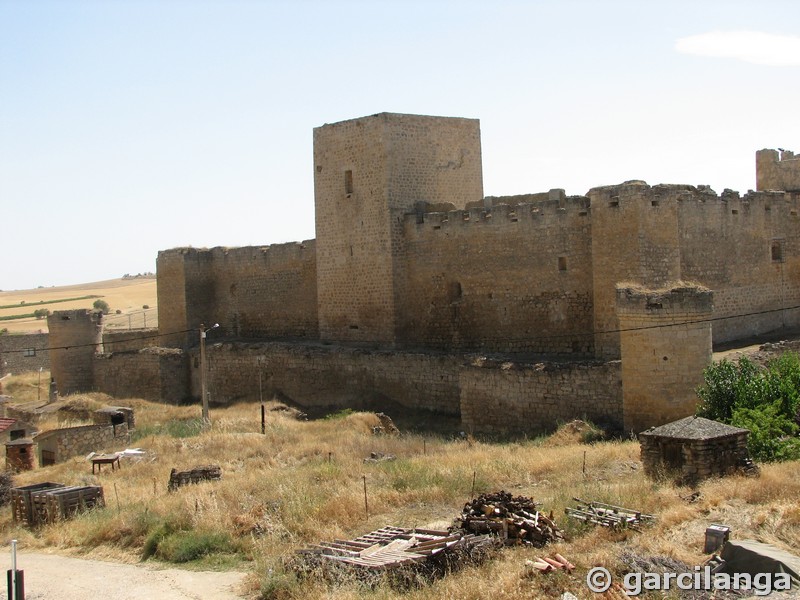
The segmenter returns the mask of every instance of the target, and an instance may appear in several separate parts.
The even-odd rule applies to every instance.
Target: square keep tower
[[[402,232],[402,215],[414,211],[417,202],[448,203],[454,208],[464,208],[468,202],[480,201],[483,195],[479,120],[470,119],[382,113],[373,116],[325,125],[314,130],[314,153],[318,299],[320,334],[322,340],[335,341],[396,343],[397,307],[403,302],[401,277],[405,259]]]

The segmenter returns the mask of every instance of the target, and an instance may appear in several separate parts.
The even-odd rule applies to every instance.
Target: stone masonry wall
[[[557,193],[554,198],[534,204],[503,205],[498,198],[493,207],[407,215],[405,221],[406,273],[398,339],[408,347],[433,348],[452,351],[476,350],[488,352],[527,353],[589,354],[593,352],[591,224],[586,197],[566,197]]]
[[[413,211],[417,202],[449,203],[460,207],[483,198],[479,125],[477,120],[382,113],[378,115],[318,127],[314,131],[315,197],[320,328],[321,339],[331,341],[364,341],[394,344],[396,339],[397,311],[405,297],[398,289],[406,262],[402,238],[404,214]]]
[[[711,363],[712,351],[710,318],[713,312],[711,291],[695,285],[659,290],[647,290],[620,285],[617,289],[617,307],[621,332],[623,416],[625,431],[634,433],[694,414],[697,403],[696,388],[703,383],[703,369]]]
[[[71,310],[55,311],[47,317],[49,336],[51,375],[56,381],[59,396],[92,390],[94,386],[93,359],[95,352],[99,350],[102,340],[102,313],[81,309]]]
[[[757,190],[761,191],[766,190],[800,191],[800,156],[796,156],[792,151],[784,150],[779,152],[773,149],[763,149],[756,153]]]
[[[690,191],[679,204],[679,218],[682,280],[698,282],[714,291],[714,312],[713,335],[715,343],[738,339],[781,328],[800,325],[800,310],[776,310],[800,304],[800,195],[780,192],[756,192],[740,197],[738,193],[727,191],[719,197],[709,191]]]
[[[207,379],[211,404],[226,404],[243,400],[259,400],[259,372],[261,372],[264,399],[275,397],[286,399],[305,407],[327,407],[377,409],[388,403],[454,415],[459,413],[458,386],[458,360],[455,356],[366,350],[356,348],[308,344],[273,343],[255,344],[207,344],[208,374]],[[192,361],[194,396],[199,397],[199,363]]]
[[[56,462],[62,462],[72,457],[85,455],[91,452],[109,452],[124,448],[130,443],[130,436],[127,426],[123,424],[118,426],[91,425],[66,428],[56,430],[41,440],[36,439],[39,451],[39,459],[41,465],[41,450],[47,450],[55,452]]]
[[[38,371],[39,367],[49,371],[50,367],[48,345],[49,334],[45,333],[36,333],[32,334],[12,334],[0,335],[0,376],[10,373],[17,374],[29,371]]]
[[[513,431],[528,433],[540,433],[553,430],[558,423],[576,419],[587,419],[606,427],[621,428],[622,399],[619,361],[522,364],[509,362],[477,360],[460,371],[459,383],[461,388],[461,415],[464,426],[471,432],[498,433]]]
[[[304,242],[258,247],[201,249],[182,248],[159,252],[159,331],[164,343],[194,345],[198,343],[198,328],[201,323],[209,327],[216,323],[220,324],[219,334],[244,338],[262,339],[279,338],[313,339],[318,338],[316,255],[314,239]],[[186,311],[168,309],[166,313],[162,310],[163,303],[170,305],[175,302],[186,303]],[[173,284],[172,277],[183,282],[183,286]],[[166,268],[162,277],[161,264]],[[166,288],[162,292],[162,279]]]
[[[103,352],[114,352],[135,351],[158,344],[158,328],[148,328],[146,329],[120,330],[103,330]]]
[[[187,354],[180,349],[151,347],[140,350],[96,355],[94,363],[95,383],[96,390],[106,393],[117,398],[142,398],[154,401],[176,404],[186,399],[189,395],[189,368]]]

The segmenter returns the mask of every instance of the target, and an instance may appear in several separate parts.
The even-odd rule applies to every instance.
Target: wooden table
[[[115,463],[118,468],[121,468],[120,463],[120,459],[119,455],[114,454],[112,455],[97,455],[92,458],[92,467],[93,475],[95,472],[95,465],[99,473],[103,464],[110,464],[113,472]]]

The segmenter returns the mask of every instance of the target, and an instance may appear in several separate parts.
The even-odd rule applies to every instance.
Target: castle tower
[[[589,191],[592,220],[592,261],[594,330],[599,332],[595,337],[595,353],[599,358],[614,359],[620,356],[620,337],[616,331],[620,326],[617,313],[615,284],[620,283],[633,283],[648,288],[659,288],[681,279],[681,264],[678,211],[680,189],[652,187],[641,181],[631,181],[620,185],[595,188]]]
[[[625,430],[639,433],[652,426],[658,426],[694,414],[697,403],[696,388],[703,383],[702,370],[710,364],[712,355],[711,317],[713,311],[713,292],[698,285],[655,290],[618,286],[616,290],[616,305],[619,318],[622,362],[623,421]]]
[[[796,156],[792,151],[782,149],[780,153],[773,149],[763,149],[756,152],[756,175],[758,191],[775,190],[791,191],[796,192],[800,191],[800,156]]]
[[[468,202],[479,201],[483,198],[479,120],[382,113],[373,116],[325,125],[314,130],[314,159],[317,254],[317,282],[320,334],[321,340],[376,342],[392,344],[396,341],[397,307],[402,301],[400,286],[403,257],[403,215],[414,211],[416,202],[449,203],[455,208],[464,208]]]
[[[99,351],[102,343],[102,313],[84,309],[55,311],[48,317],[50,364],[51,376],[55,379],[59,396],[92,390],[94,385],[93,374],[93,362],[95,353]]]

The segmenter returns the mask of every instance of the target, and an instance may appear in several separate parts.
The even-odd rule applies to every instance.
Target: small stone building
[[[93,452],[108,452],[118,448],[123,448],[130,443],[130,434],[125,423],[118,425],[89,425],[56,429],[39,434],[34,439],[38,447],[39,465],[43,467],[63,462],[74,456],[84,455]]]
[[[748,461],[747,440],[749,430],[728,425],[701,417],[691,416],[657,427],[653,427],[639,434],[641,449],[641,456],[645,472],[649,477],[655,477],[670,471],[677,471],[681,480],[688,482],[710,477],[731,474]]]

